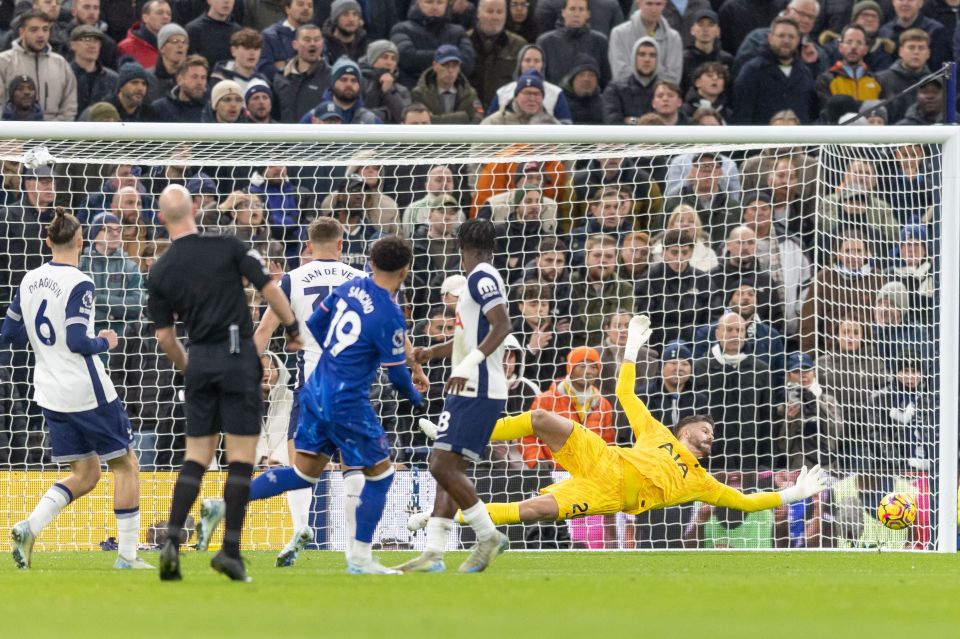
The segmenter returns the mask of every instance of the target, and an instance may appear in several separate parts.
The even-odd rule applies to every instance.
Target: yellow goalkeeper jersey
[[[625,512],[634,514],[654,509],[695,501],[752,512],[781,506],[781,498],[775,491],[747,495],[720,482],[704,469],[697,458],[674,436],[670,430],[654,418],[642,401],[635,394],[635,363],[622,362],[617,384],[617,396],[635,434],[636,444],[630,448],[615,447],[616,451],[628,464],[624,480]]]

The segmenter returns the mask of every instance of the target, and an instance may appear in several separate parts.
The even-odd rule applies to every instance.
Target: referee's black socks
[[[228,467],[228,474],[223,494],[226,509],[225,516],[225,529],[222,550],[227,557],[240,558],[240,539],[250,493],[250,488],[253,469],[253,464],[238,462],[229,462]]]
[[[170,513],[168,520],[168,538],[179,548],[183,526],[190,510],[197,498],[206,467],[192,460],[188,460],[183,463],[174,488]]]

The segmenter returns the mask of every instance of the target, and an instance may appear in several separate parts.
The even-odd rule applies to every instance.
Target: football
[[[881,501],[877,510],[877,516],[880,522],[888,528],[895,530],[901,530],[909,526],[915,521],[917,514],[917,508],[911,496],[903,493],[892,493],[885,496]]]

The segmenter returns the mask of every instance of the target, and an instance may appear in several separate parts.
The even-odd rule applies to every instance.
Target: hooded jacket
[[[362,57],[366,51],[369,41],[366,30],[362,27],[358,29],[351,43],[344,43],[334,36],[335,26],[333,20],[329,18],[322,25],[321,30],[324,40],[324,55],[330,65],[337,61],[340,57],[345,56],[355,61]]]
[[[582,96],[576,94],[573,88],[573,79],[580,73],[586,70],[593,71],[599,79],[599,69],[591,57],[584,55],[578,55],[573,66],[560,84],[570,106],[573,124],[604,124],[603,113],[602,91],[599,83],[591,94]]]
[[[453,83],[456,90],[456,100],[453,111],[444,114],[443,102],[438,91],[436,80],[436,74],[431,67],[421,74],[418,82],[411,92],[411,99],[415,102],[420,102],[426,106],[432,115],[433,124],[478,124],[483,118],[483,109],[476,92],[470,84],[462,70]]]
[[[609,64],[614,79],[626,79],[635,72],[635,62],[636,44],[640,39],[649,38],[640,18],[640,12],[636,11],[628,21],[616,27],[611,33],[609,47]],[[683,43],[679,34],[671,28],[665,17],[661,16],[659,25],[651,38],[656,42],[658,49],[657,77],[679,84],[682,80],[683,62]]]
[[[156,35],[151,32],[139,20],[128,29],[126,37],[117,44],[117,53],[118,57],[126,55],[131,56],[145,69],[154,67],[159,54]]]
[[[68,62],[60,55],[52,51],[50,45],[45,46],[38,54],[27,50],[23,47],[21,39],[17,39],[10,50],[0,53],[0,104],[5,104],[10,98],[6,94],[10,83],[14,76],[27,75],[33,78],[37,91],[37,100],[43,111],[45,120],[73,121],[77,114],[77,82]]]
[[[423,14],[416,3],[410,6],[407,20],[394,25],[390,32],[390,39],[397,46],[399,53],[398,60],[401,83],[408,87],[414,87],[423,72],[431,67],[435,52],[440,45],[449,44],[457,47],[462,58],[461,74],[468,76],[473,72],[476,56],[473,46],[465,30],[460,26],[450,21],[451,8],[448,4],[446,14],[438,17],[428,17]]]
[[[15,108],[12,101],[12,97],[15,91],[21,82],[20,77],[16,75],[11,81],[7,89],[7,102],[3,105],[2,114],[0,114],[0,120],[7,121],[43,121],[43,110],[35,98],[27,114],[23,118]],[[31,82],[36,92],[36,86],[31,80]]]
[[[600,86],[605,87],[611,78],[611,70],[608,56],[609,44],[607,38],[601,33],[592,30],[589,23],[577,28],[565,27],[561,18],[555,29],[540,36],[536,42],[545,52],[545,79],[559,84],[575,64],[578,55],[588,55],[596,62],[600,70]]]
[[[642,77],[638,72],[634,63],[633,71],[625,77],[612,81],[603,91],[602,98],[604,122],[608,124],[623,125],[626,117],[639,117],[652,110],[653,88],[656,81],[661,78],[656,74],[648,78]],[[655,40],[644,36],[635,42],[629,59],[636,60],[637,49],[643,44],[650,43],[659,48]]]
[[[544,80],[544,94],[543,107],[561,123],[568,124],[572,122],[569,106],[561,88],[557,85]],[[498,88],[487,110],[488,113],[494,113],[500,110],[501,106],[513,98],[516,86],[516,79],[521,74],[520,63],[528,49],[535,48],[544,56],[543,48],[536,44],[528,44],[521,48],[517,56],[516,66],[513,73],[513,80]]]

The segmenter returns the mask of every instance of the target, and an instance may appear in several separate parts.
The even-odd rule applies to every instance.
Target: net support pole
[[[946,81],[946,87],[945,122],[948,124],[957,124],[957,62],[949,62],[944,65],[947,66]]]
[[[957,474],[958,420],[960,416],[960,308],[960,297],[956,293],[960,288],[960,225],[957,214],[960,209],[960,131],[954,130],[944,143],[942,149],[942,186],[940,218],[941,228],[941,261],[940,375],[939,456],[938,534],[937,551],[942,552],[957,552]]]

